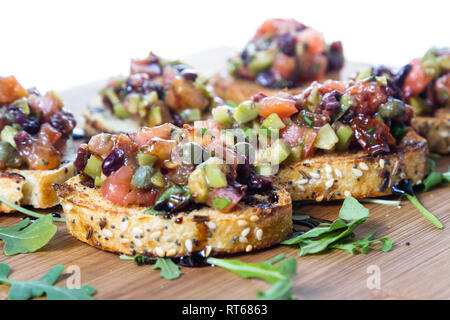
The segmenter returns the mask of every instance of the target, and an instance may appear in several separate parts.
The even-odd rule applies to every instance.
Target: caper
[[[145,189],[151,187],[152,183],[151,182],[151,178],[154,172],[155,171],[153,167],[149,166],[140,166],[136,171],[133,176],[132,179],[131,184],[137,188],[140,188]]]
[[[8,167],[17,168],[21,166],[22,164],[22,160],[16,149],[9,143],[5,141],[0,141],[0,161],[1,161]]]
[[[240,142],[235,145],[236,152],[244,156],[248,157],[249,161],[249,163],[254,163],[255,157],[255,152],[254,148],[250,143],[244,142]]]
[[[204,151],[202,146],[198,144],[193,142],[190,142],[183,145],[183,162],[189,164],[201,164],[203,161],[203,153]]]
[[[378,112],[381,117],[386,119],[390,119],[398,117],[404,115],[406,110],[405,105],[402,101],[394,98],[388,98],[387,102],[379,106],[379,108]]]

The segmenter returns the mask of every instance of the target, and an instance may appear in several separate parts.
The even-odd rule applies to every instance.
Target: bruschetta
[[[223,127],[234,128],[241,128],[245,137],[257,142],[253,159],[258,173],[268,175],[276,175],[282,182],[287,183],[293,200],[309,200],[322,201],[340,199],[350,196],[361,198],[392,194],[391,188],[397,182],[403,179],[411,179],[413,185],[419,184],[428,172],[427,158],[428,148],[426,140],[419,136],[410,126],[413,115],[413,108],[395,97],[395,91],[384,76],[370,76],[360,80],[344,82],[328,80],[321,84],[316,82],[296,96],[282,90],[273,97],[260,93],[234,107],[230,106],[218,106],[212,110],[212,115]]]
[[[62,102],[56,93],[52,92],[42,95],[35,89],[25,90],[19,83],[14,76],[0,78],[0,195],[18,205],[30,205],[36,208],[49,208],[58,204],[58,198],[52,187],[53,183],[61,183],[76,174],[70,150],[72,145],[70,138],[76,122],[72,114],[65,110]],[[11,212],[15,210],[3,203],[0,206],[0,212]]]
[[[131,61],[130,74],[126,77],[118,77],[111,80],[92,101],[84,114],[86,133],[91,136],[101,132],[118,133],[129,133],[137,131],[142,125],[150,127],[160,125],[164,123],[173,123],[178,126],[202,119],[209,109],[215,102],[211,87],[208,84],[207,79],[201,76],[198,72],[180,61],[165,61],[151,52],[146,59],[136,59]]]
[[[214,120],[196,121],[193,127],[185,124],[183,130],[170,124],[149,128],[145,127],[132,134],[102,134],[94,136],[88,144],[80,146],[75,164],[80,174],[55,187],[65,213],[68,231],[79,240],[104,250],[131,255],[140,254],[164,257],[174,257],[201,253],[205,256],[227,253],[248,252],[276,244],[288,237],[292,230],[292,212],[291,199],[287,190],[275,180],[257,174],[245,156],[235,147],[225,144],[220,135],[219,126]]]
[[[344,60],[342,42],[334,42],[329,45],[325,43],[323,35],[319,32],[293,19],[272,19],[264,22],[258,29],[253,37],[238,56],[229,60],[228,65],[228,70],[215,75],[211,81],[218,96],[225,100],[229,100],[238,103],[248,99],[256,93],[261,92],[272,95],[281,89],[287,88],[291,94],[299,93],[302,86],[309,85],[312,80],[324,80],[325,76],[331,79],[337,79],[339,71],[343,66]]]

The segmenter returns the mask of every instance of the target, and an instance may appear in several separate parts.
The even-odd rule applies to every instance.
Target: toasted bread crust
[[[0,173],[0,194],[10,201],[18,205],[29,205],[35,208],[43,209],[53,207],[59,204],[59,200],[52,186],[53,184],[62,183],[76,174],[76,169],[72,163],[61,165],[60,168],[53,170],[23,170],[13,169]],[[14,212],[15,210],[3,204],[0,207],[0,212],[7,213]]]
[[[104,199],[98,189],[85,187],[81,183],[77,175],[61,185],[55,186],[66,216],[67,228],[70,233],[80,240],[98,248],[105,250],[129,255],[140,254],[175,257],[192,254],[204,251],[205,255],[250,251],[271,246],[280,242],[288,237],[292,230],[292,210],[290,194],[283,188],[275,190],[277,200],[272,202],[265,195],[263,199],[253,198],[250,203],[241,202],[236,210],[231,213],[222,213],[210,207],[204,207],[187,212],[181,212],[171,217],[144,214],[145,207],[133,206],[123,207]]]
[[[283,166],[277,174],[281,181],[288,184],[293,201],[304,200],[326,201],[345,198],[351,195],[356,198],[377,197],[392,194],[391,188],[398,181],[408,178],[412,180],[413,185],[419,184],[429,171],[427,162],[428,152],[427,141],[410,128],[395,153],[373,157],[363,151],[355,152],[345,152],[322,154],[295,164]]]
[[[412,124],[415,129],[423,136],[427,139],[429,145],[430,151],[442,154],[450,154],[450,109],[441,108],[437,110],[434,116],[425,117],[423,116],[414,117],[412,120]]]
[[[237,104],[241,103],[243,101],[248,100],[254,95],[260,92],[263,92],[270,96],[274,95],[280,91],[280,89],[273,89],[262,86],[253,81],[242,79],[237,79],[231,76],[226,72],[221,72],[214,75],[210,78],[210,82],[213,87],[216,94],[225,101],[232,101]],[[290,93],[294,95],[299,93],[311,83],[306,81],[305,84],[301,86],[286,90]],[[339,72],[331,72],[327,74],[327,79],[339,79]]]
[[[138,123],[130,119],[119,119],[113,115],[110,111],[102,107],[88,107],[83,114],[85,120],[85,124],[84,128],[87,136],[89,137],[101,133],[115,133],[113,132],[127,133],[136,132],[140,128]]]

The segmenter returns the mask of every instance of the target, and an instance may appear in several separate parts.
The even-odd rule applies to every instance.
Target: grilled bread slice
[[[68,231],[78,239],[100,249],[129,255],[140,254],[173,257],[183,256],[202,252],[205,256],[216,254],[246,252],[271,246],[280,242],[288,237],[292,230],[292,208],[290,195],[284,188],[278,187],[266,195],[253,195],[245,197],[232,213],[223,213],[210,207],[203,206],[169,216],[144,214],[146,207],[134,205],[126,207],[115,204],[104,198],[98,189],[86,187],[81,182],[79,176],[75,176],[63,184],[55,187],[65,213]]]
[[[210,82],[212,85],[216,94],[225,101],[231,101],[237,104],[250,99],[254,95],[260,92],[264,92],[266,95],[271,96],[275,95],[281,89],[276,89],[264,87],[253,81],[231,77],[227,72],[221,72],[214,75],[210,78]],[[305,85],[286,90],[290,93],[294,95],[299,93],[311,83],[305,82]],[[339,72],[334,71],[327,74],[327,79],[339,79]]]
[[[419,116],[412,119],[412,124],[415,129],[423,136],[427,139],[429,145],[430,151],[442,154],[450,154],[450,108],[442,108],[437,110],[433,116]]]
[[[288,184],[293,201],[302,200],[314,200],[318,202],[340,199],[350,196],[358,198],[375,197],[392,194],[391,188],[397,182],[403,179],[411,179],[413,185],[419,184],[429,171],[427,162],[428,152],[427,141],[410,128],[399,145],[397,152],[390,154],[373,157],[363,151],[353,152],[342,152],[324,153],[294,164],[283,166],[278,173],[280,180]]]
[[[29,205],[35,208],[43,209],[53,207],[59,204],[59,200],[52,186],[53,184],[62,183],[76,174],[76,169],[73,164],[74,155],[73,152],[67,152],[63,158],[61,166],[53,170],[30,170],[10,169],[0,172],[0,195],[12,202],[18,205]],[[0,206],[0,212],[7,213],[14,212],[14,209],[2,203]],[[70,140],[67,145],[67,150],[76,150],[78,144]]]

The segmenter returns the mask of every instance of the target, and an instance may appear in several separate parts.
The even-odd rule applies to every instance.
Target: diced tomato
[[[154,189],[148,190],[134,189],[127,194],[124,199],[124,204],[122,205],[136,205],[149,206],[153,206],[158,196],[158,192]]]
[[[176,127],[170,124],[166,123],[159,126],[153,127],[152,128],[144,127],[142,128],[132,136],[132,138],[136,144],[140,146],[144,146],[146,144],[152,139],[156,137],[162,139],[170,139],[172,130]]]
[[[318,54],[324,52],[325,48],[323,35],[319,32],[313,29],[309,28],[303,30],[297,35],[296,39],[298,43],[305,43],[307,44],[306,51],[312,54]]]
[[[55,148],[50,140],[50,137],[40,132],[37,138],[33,137],[28,133],[24,131],[19,131],[14,137],[18,152],[22,158],[27,164],[29,169],[34,170],[51,170],[59,167],[61,158],[61,153]]]
[[[293,30],[299,30],[305,28],[305,26],[294,19],[283,19],[277,18],[279,19],[270,19],[265,21],[258,29],[254,37],[255,39],[267,34],[284,33]]]
[[[47,120],[58,110],[62,108],[62,102],[54,93],[50,92],[42,96],[33,96],[29,99],[29,103],[32,110],[36,112],[41,112],[44,119]]]
[[[359,82],[350,87],[346,91],[346,93],[353,96],[357,102],[356,111],[357,113],[367,115],[372,115],[378,111],[379,106],[387,101],[387,94],[383,87],[377,82],[368,80],[370,81],[365,81]]]
[[[436,80],[435,87],[436,97],[440,104],[442,105],[446,105],[450,100],[450,73],[445,74],[447,75],[442,76]]]
[[[203,110],[208,107],[210,102],[208,98],[201,89],[196,87],[191,81],[185,79],[178,75],[172,82],[169,86],[166,92],[165,96],[164,101],[171,109],[175,110],[194,109],[198,109]]]
[[[109,200],[115,203],[122,205],[127,205],[129,200],[126,199],[127,194],[130,192],[131,186],[131,180],[133,175],[133,171],[131,167],[127,166],[123,166],[118,170],[110,175],[103,183],[101,188],[101,192],[104,197]]]
[[[198,121],[194,121],[194,141],[199,144],[204,146],[208,146],[212,141],[220,141],[220,131],[219,124],[215,121],[211,119],[206,120]]]
[[[169,159],[172,153],[177,145],[177,141],[173,140],[169,140],[161,139],[157,137],[156,137],[147,142],[146,145],[141,149],[146,153],[151,154],[157,156],[161,161]]]
[[[114,137],[110,134],[107,134],[104,133],[93,136],[88,143],[88,147],[91,152],[102,157],[106,157],[111,151],[113,149],[114,143],[112,139]]]
[[[48,123],[44,123],[41,127],[39,135],[41,135],[45,134],[48,138],[52,144],[54,144],[61,138],[62,134],[61,132],[60,132]]]
[[[422,66],[421,59],[415,59],[411,61],[412,69],[408,74],[404,82],[402,90],[405,99],[411,96],[417,96],[425,89],[428,84],[432,79],[430,76],[428,76]]]
[[[132,60],[131,62],[130,73],[133,74],[143,73],[147,74],[151,77],[156,77],[160,75],[161,75],[162,71],[161,66],[157,63],[153,63],[146,60]]]
[[[10,76],[8,77],[0,78],[0,103],[10,103],[20,98],[28,96],[28,94],[26,90],[20,85],[14,76]]]
[[[272,65],[272,70],[275,75],[278,75],[287,80],[289,79],[294,75],[296,66],[296,62],[294,57],[290,57],[282,53],[279,53],[275,58]]]
[[[296,105],[296,101],[293,99],[291,99],[287,93],[281,92],[274,96],[265,98],[258,104],[259,110],[259,115],[265,118],[269,116],[270,114],[275,113],[282,118],[284,117],[288,117],[298,112],[298,110],[295,105]]]
[[[391,135],[389,127],[377,120],[369,116],[362,115],[358,115],[352,122],[351,126],[355,133],[355,137],[358,142],[364,150],[373,156],[389,152],[396,149],[396,143],[395,138]]]
[[[232,186],[227,186],[229,187],[219,188],[213,188],[209,194],[208,204],[212,206],[213,200],[216,198],[227,199],[230,201],[227,206],[223,209],[220,209],[221,212],[231,212],[234,208],[244,196],[245,192],[236,188]]]
[[[303,135],[304,131],[298,124],[294,123],[282,130],[281,135],[284,141],[285,141],[292,147],[299,146],[302,142]]]
[[[343,93],[345,91],[346,87],[343,81],[331,80],[327,80],[323,82],[323,83],[319,88],[319,92],[322,94],[328,93],[332,91],[336,90]]]
[[[300,127],[301,131],[301,135],[303,143],[302,156],[304,158],[310,157],[314,154],[316,149],[314,146],[314,144],[318,134],[318,130],[316,129],[304,127]]]

